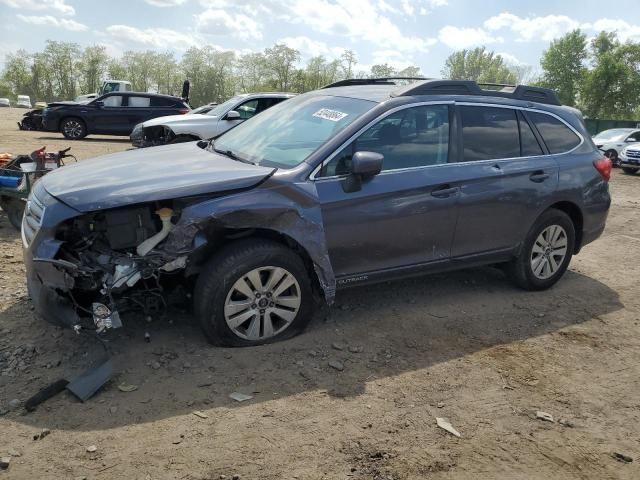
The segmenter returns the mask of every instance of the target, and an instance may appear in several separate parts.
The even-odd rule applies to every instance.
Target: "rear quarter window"
[[[163,98],[152,97],[151,100],[151,106],[154,107],[170,107],[177,106],[177,102],[171,99]]]
[[[581,141],[580,137],[564,123],[553,116],[541,113],[528,111],[527,115],[534,124],[538,130],[549,150],[550,154],[558,154],[567,152],[573,149],[579,145]]]

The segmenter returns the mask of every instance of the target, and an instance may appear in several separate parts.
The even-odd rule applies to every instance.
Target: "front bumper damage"
[[[332,304],[335,292],[335,278],[329,261],[320,209],[313,186],[300,186],[295,190],[276,188],[254,189],[227,195],[195,200],[177,206],[170,202],[177,209],[160,221],[162,207],[158,202],[148,206],[155,228],[148,226],[149,219],[143,220],[140,205],[114,209],[116,218],[105,232],[113,237],[109,241],[125,245],[127,235],[139,234],[137,248],[113,249],[98,248],[98,241],[91,238],[101,229],[94,225],[75,243],[60,238],[60,228],[71,225],[75,230],[90,214],[78,212],[58,201],[41,188],[34,189],[38,202],[46,205],[39,230],[29,238],[24,238],[28,212],[23,223],[24,256],[29,290],[37,315],[53,323],[76,329],[91,329],[100,332],[122,325],[122,313],[135,310],[148,320],[164,317],[168,304],[187,300],[193,282],[205,261],[225,243],[235,238],[267,232],[275,234],[306,256],[326,302]],[[121,231],[122,225],[136,225],[140,227],[135,232]],[[122,211],[135,217],[134,221],[122,217]],[[153,239],[153,245],[141,250],[142,245]],[[109,214],[110,210],[95,215]]]
[[[131,143],[134,147],[141,148],[164,145],[170,143],[175,137],[175,135],[169,127],[163,126],[159,126],[143,127],[142,123],[135,126],[130,136]]]

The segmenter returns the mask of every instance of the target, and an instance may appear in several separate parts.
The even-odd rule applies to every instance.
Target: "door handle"
[[[450,187],[449,185],[445,185],[437,189],[432,191],[431,194],[433,197],[440,198],[447,198],[452,195],[453,195],[458,192],[459,188],[457,187]]]
[[[529,177],[532,182],[539,183],[543,182],[551,177],[550,176],[550,175],[542,171],[538,171],[533,173]]]

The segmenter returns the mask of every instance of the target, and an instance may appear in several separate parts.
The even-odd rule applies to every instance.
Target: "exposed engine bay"
[[[169,252],[157,247],[164,242],[173,228],[174,209],[160,205],[143,205],[98,212],[74,218],[62,224],[57,233],[56,238],[63,242],[53,263],[56,267],[64,269],[66,274],[66,292],[80,317],[91,317],[98,333],[122,326],[120,313],[129,310],[136,310],[148,320],[164,316],[171,297],[185,282],[184,277],[176,278],[175,273],[185,268],[187,256]]]

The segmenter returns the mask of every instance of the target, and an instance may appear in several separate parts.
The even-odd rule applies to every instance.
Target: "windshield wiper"
[[[255,163],[240,157],[237,155],[231,150],[223,150],[213,147],[215,148],[213,148],[215,152],[226,156],[234,160],[253,165],[257,165]]]

